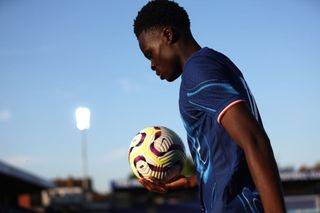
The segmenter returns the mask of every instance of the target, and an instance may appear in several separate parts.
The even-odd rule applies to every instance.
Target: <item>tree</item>
[[[191,176],[196,174],[196,169],[194,165],[193,161],[190,157],[186,157],[188,158],[186,159],[184,167],[181,173],[182,175],[187,176]]]
[[[320,162],[318,162],[314,165],[313,170],[316,171],[320,171]]]

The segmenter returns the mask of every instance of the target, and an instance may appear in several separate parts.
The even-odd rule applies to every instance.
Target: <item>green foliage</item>
[[[132,180],[137,178],[136,177],[132,171],[128,177],[128,180]]]
[[[191,176],[196,174],[196,169],[193,162],[192,158],[188,157],[186,158],[188,159],[186,159],[184,167],[181,174],[185,176]]]
[[[314,165],[313,169],[316,171],[320,171],[320,162],[318,162]]]
[[[320,162],[317,162],[316,164],[312,166],[302,165],[299,169],[299,171],[304,172],[316,171],[320,171]]]

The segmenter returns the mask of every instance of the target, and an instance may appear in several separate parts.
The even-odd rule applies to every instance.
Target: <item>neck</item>
[[[200,50],[201,48],[201,47],[193,37],[191,35],[191,38],[183,40],[177,45],[179,45],[180,53],[180,62],[182,66],[183,68],[183,66],[186,62],[191,56],[194,53]]]

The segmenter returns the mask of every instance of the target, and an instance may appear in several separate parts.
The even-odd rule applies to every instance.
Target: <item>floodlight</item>
[[[77,128],[81,131],[85,130],[90,128],[90,110],[88,108],[82,107],[78,107],[80,108],[77,108],[75,113],[76,117],[76,122]]]

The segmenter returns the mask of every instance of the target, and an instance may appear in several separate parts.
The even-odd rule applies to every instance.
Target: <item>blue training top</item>
[[[179,104],[181,116],[187,133],[189,148],[194,162],[197,169],[197,174],[201,206],[202,212],[235,212],[239,213],[244,212],[263,212],[262,205],[249,171],[243,150],[231,139],[220,123],[220,119],[227,110],[234,105],[240,102],[245,102],[251,110],[253,115],[258,121],[262,125],[259,113],[253,97],[239,69],[224,55],[214,50],[207,48],[202,48],[191,56],[185,64],[182,76]]]

